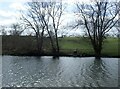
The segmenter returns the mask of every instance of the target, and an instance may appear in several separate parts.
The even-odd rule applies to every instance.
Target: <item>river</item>
[[[50,56],[37,57],[21,56],[2,56],[2,86],[5,87],[117,87],[118,85],[118,58],[103,58],[100,60],[99,61],[97,60],[93,57],[61,57],[58,59],[54,59]]]

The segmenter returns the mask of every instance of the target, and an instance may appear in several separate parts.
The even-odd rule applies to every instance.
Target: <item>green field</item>
[[[67,38],[63,38],[60,42],[60,45],[61,49],[71,50],[72,49],[77,49],[80,53],[93,54],[94,54],[94,52],[92,46],[90,42],[87,38],[81,38],[83,37],[79,38],[71,37],[70,38],[66,37]],[[105,39],[102,52],[102,55],[119,56],[118,51],[118,38],[108,38],[106,39]]]
[[[36,42],[35,37],[27,36],[16,37],[10,36],[3,36],[2,38],[2,42],[3,54],[21,54],[32,53],[36,51],[37,50],[36,47]],[[73,51],[77,49],[78,53],[78,54],[82,54],[93,55],[94,53],[92,46],[88,38],[78,37],[65,37],[63,38],[59,38],[60,52],[66,54],[73,54]],[[102,54],[104,56],[118,56],[116,57],[120,56],[118,53],[118,38],[109,38],[105,39],[103,47]],[[43,49],[44,48],[46,53],[51,52],[51,47],[50,42],[48,38],[44,38],[44,45]]]

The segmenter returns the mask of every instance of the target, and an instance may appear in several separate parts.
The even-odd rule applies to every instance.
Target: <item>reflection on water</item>
[[[45,56],[40,58],[34,57],[26,57],[8,56],[3,56],[2,63],[2,68],[3,78],[2,83],[3,87],[13,86],[22,87],[117,87],[118,85],[118,59],[116,58],[103,58],[100,60],[96,60],[92,57],[81,58],[67,57],[61,57],[58,59],[52,59],[52,57],[47,57]]]

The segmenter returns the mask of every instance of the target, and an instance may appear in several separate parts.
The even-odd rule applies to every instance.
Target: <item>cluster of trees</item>
[[[79,3],[79,2],[75,4],[76,6],[76,11],[78,18],[76,21],[75,25],[72,27],[78,27],[83,26],[86,33],[90,39],[95,53],[95,57],[100,59],[102,47],[106,34],[117,24],[120,19],[118,17],[117,19],[120,10],[119,3],[108,2],[104,0],[99,0],[101,1],[96,0],[90,4]],[[64,3],[63,5],[62,1],[56,2],[48,1],[50,2],[40,2],[36,0],[31,1],[33,2],[28,2],[27,5],[27,12],[22,13],[21,19],[23,22],[26,28],[24,29],[33,29],[35,33],[37,44],[38,53],[41,54],[43,51],[43,39],[46,31],[48,33],[52,48],[52,52],[55,53],[55,56],[59,56],[59,49],[58,32],[60,29],[61,22],[61,18],[63,14],[65,8],[64,7]],[[22,28],[17,24],[13,24],[12,27],[14,30],[13,29],[10,33],[14,35],[14,34],[18,35],[22,33],[25,30],[21,30]],[[2,31],[4,31],[3,29]],[[3,33],[4,35],[4,32]]]
[[[0,26],[0,29],[1,35],[7,35],[7,34],[16,36],[20,36],[26,28],[23,26],[21,25],[23,24],[18,23],[14,23],[12,24],[8,27],[4,26]],[[6,30],[7,28],[8,30],[9,31]]]
[[[56,2],[44,2],[32,1],[27,3],[28,7],[28,12],[22,15],[21,19],[23,20],[24,24],[26,24],[27,27],[34,30],[37,42],[38,53],[40,53],[41,54],[43,50],[42,51],[43,44],[43,40],[44,42],[43,37],[45,32],[47,32],[49,36],[52,48],[52,52],[56,54],[57,57],[59,54],[59,47],[58,34],[59,26],[61,22],[61,17],[63,13],[64,8],[63,7],[62,1]]]

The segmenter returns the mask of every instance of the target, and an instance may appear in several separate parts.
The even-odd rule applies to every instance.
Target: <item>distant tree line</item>
[[[8,26],[0,26],[0,29],[1,35],[9,35],[7,34],[15,36],[19,36],[23,33],[26,28],[23,26],[21,25],[23,24],[18,23],[15,23],[11,24],[11,25],[7,27]]]

